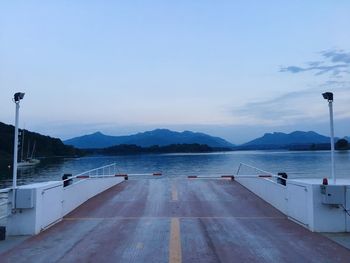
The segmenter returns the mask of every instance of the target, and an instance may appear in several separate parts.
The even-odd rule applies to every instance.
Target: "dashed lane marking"
[[[170,237],[169,246],[169,263],[181,263],[182,261],[181,245],[180,230],[180,222],[179,218],[172,218],[171,221]]]
[[[138,242],[136,246],[137,249],[143,249],[144,248],[144,244],[142,242]]]
[[[178,201],[178,194],[176,184],[174,181],[172,184],[172,201]]]

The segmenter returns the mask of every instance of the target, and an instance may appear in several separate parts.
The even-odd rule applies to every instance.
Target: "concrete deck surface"
[[[158,180],[130,180],[116,186],[91,199],[68,215],[60,222],[38,235],[30,238],[0,255],[0,262],[142,262],[288,262],[350,262],[350,251],[322,235],[312,232],[289,220],[281,213],[234,181],[228,180],[172,179],[160,179]]]

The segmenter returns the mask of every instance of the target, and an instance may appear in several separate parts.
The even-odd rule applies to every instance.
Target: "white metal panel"
[[[42,212],[40,228],[43,229],[50,225],[51,224],[62,218],[62,186],[60,185],[58,186],[42,190],[41,195],[42,199],[41,208],[41,214]]]
[[[235,179],[239,183],[270,204],[285,214],[287,213],[287,201],[286,199],[287,195],[286,191],[286,187],[271,180],[264,178],[248,178],[240,177]]]
[[[15,194],[16,203],[15,201],[16,207],[16,208],[21,209],[26,209],[33,208],[34,206],[34,195],[35,189],[22,189],[20,188],[16,190],[16,196]]]
[[[345,186],[339,185],[321,185],[322,202],[325,204],[344,205],[345,203]]]
[[[287,210],[287,215],[293,219],[305,225],[309,225],[308,218],[308,213],[307,206],[308,202],[307,189],[306,187],[301,185],[291,184],[289,183],[287,186],[288,195]]]

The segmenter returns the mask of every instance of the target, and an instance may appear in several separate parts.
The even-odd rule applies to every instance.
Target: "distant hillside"
[[[153,153],[151,154],[166,153],[204,153],[222,151],[227,151],[232,149],[230,148],[222,148],[224,147],[219,148],[209,147],[208,145],[192,144],[175,144],[164,146],[157,146],[159,145],[148,147],[143,147],[135,145],[127,145],[121,144],[123,145],[118,145],[106,148],[98,149],[89,149],[83,150],[89,155],[117,155],[142,154],[146,154]]]
[[[325,144],[329,144],[330,140],[329,137],[321,135],[315,132],[311,131],[307,132],[300,131],[296,131],[288,134],[279,132],[269,133],[264,134],[262,137],[255,139],[240,146],[240,148],[245,149],[267,149],[290,148],[290,146],[297,147],[295,146],[300,145]]]
[[[189,131],[177,132],[166,129],[157,129],[154,130],[127,136],[113,136],[105,135],[99,132],[74,138],[64,141],[65,144],[74,146],[75,147],[83,149],[94,148],[105,148],[117,145],[136,145],[142,147],[148,147],[156,145],[160,146],[164,146],[178,144],[194,144],[207,145],[210,147],[217,147],[232,148],[234,145],[223,139],[218,137],[214,137],[203,133],[197,133]]]
[[[29,152],[31,152],[33,147],[34,141],[36,145],[35,150],[35,156],[38,157],[61,156],[72,156],[79,155],[81,152],[73,147],[71,146],[64,145],[62,141],[58,138],[54,138],[25,130],[25,138],[23,151],[25,158],[29,147]],[[5,124],[0,121],[0,151],[1,155],[8,159],[12,158],[13,154],[14,128],[14,126]],[[19,150],[19,156],[21,151]]]

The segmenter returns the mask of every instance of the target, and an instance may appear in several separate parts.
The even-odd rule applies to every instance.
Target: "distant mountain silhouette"
[[[306,132],[300,131],[296,131],[288,134],[280,132],[268,133],[265,134],[261,137],[253,140],[241,145],[240,147],[246,149],[270,149],[283,148],[287,148],[292,145],[302,145],[321,144],[325,144],[330,143],[329,137],[321,135],[315,132],[311,131]]]
[[[218,137],[215,137],[202,133],[187,131],[181,132],[177,132],[166,129],[158,129],[154,130],[127,136],[115,136],[105,135],[100,132],[98,132],[88,135],[77,137],[64,141],[65,145],[71,145],[81,149],[96,148],[104,148],[119,145],[135,145],[143,147],[148,147],[156,145],[161,146],[165,146],[175,144],[196,144],[207,145],[211,147],[221,147],[232,148],[234,145],[223,139]]]

